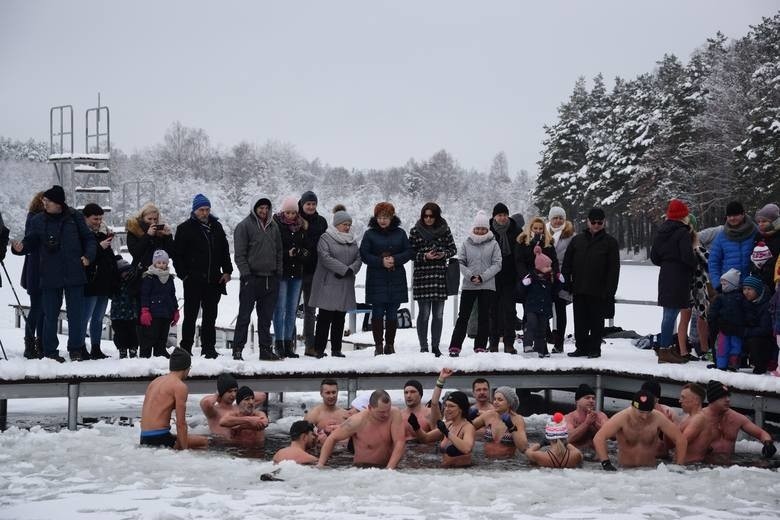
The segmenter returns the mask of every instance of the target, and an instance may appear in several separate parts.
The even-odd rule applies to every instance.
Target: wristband
[[[444,381],[440,380],[442,379],[437,379],[436,383],[436,387],[441,388],[445,387],[444,386]]]

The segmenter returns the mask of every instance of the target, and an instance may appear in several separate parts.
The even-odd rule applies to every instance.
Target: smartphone
[[[157,230],[163,230],[165,226],[164,224],[157,224],[153,227]]]

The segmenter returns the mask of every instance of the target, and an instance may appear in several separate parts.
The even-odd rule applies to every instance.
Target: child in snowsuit
[[[770,310],[771,296],[768,289],[759,278],[751,275],[745,278],[742,285],[742,292],[747,302],[745,318],[745,327],[743,335],[743,348],[749,355],[754,374],[761,374],[777,369],[777,347],[773,333],[773,325]]]
[[[113,341],[119,353],[119,358],[137,357],[138,343],[137,327],[138,319],[138,300],[135,287],[137,287],[136,278],[137,274],[131,265],[118,254],[116,259],[119,276],[118,286],[112,297],[112,301],[110,315],[113,332]]]
[[[140,315],[141,333],[141,357],[150,357],[152,353],[156,356],[170,357],[166,349],[169,329],[170,325],[174,325],[178,322],[179,316],[178,306],[175,292],[174,277],[168,270],[169,257],[166,251],[158,250],[153,253],[153,263],[143,275],[141,289],[141,311]]]
[[[522,283],[526,288],[526,297],[524,305],[524,313],[526,324],[523,338],[524,347],[532,345],[540,358],[550,357],[547,345],[546,336],[547,324],[552,315],[553,295],[557,293],[559,289],[552,271],[552,259],[543,253],[541,247],[537,245],[533,250],[535,256],[534,263],[534,271],[523,278]]]
[[[740,360],[742,352],[742,336],[745,325],[745,317],[746,301],[740,289],[740,272],[732,268],[722,275],[720,279],[721,284],[720,293],[711,304],[709,315],[710,331],[716,333],[716,364],[709,367],[725,370],[736,371],[740,366]]]

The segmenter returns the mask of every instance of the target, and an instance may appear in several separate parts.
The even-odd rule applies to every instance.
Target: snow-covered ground
[[[758,467],[686,468],[662,465],[655,469],[604,473],[592,462],[577,470],[558,471],[530,469],[523,463],[508,466],[480,460],[474,467],[461,470],[438,470],[435,456],[424,458],[426,470],[410,459],[395,472],[342,466],[325,470],[282,464],[279,482],[260,481],[260,475],[273,469],[268,461],[241,457],[224,451],[174,453],[137,447],[138,421],[132,427],[103,423],[73,432],[37,428],[12,428],[0,434],[0,519],[60,517],[86,519],[162,518],[320,518],[324,515],[343,518],[720,518],[778,518],[780,482],[775,471]],[[298,359],[279,363],[235,362],[225,355],[214,362],[195,357],[192,374],[215,375],[223,371],[241,373],[338,370],[368,372],[437,370],[444,365],[474,371],[519,368],[543,370],[596,366],[705,382],[714,375],[701,362],[680,366],[656,365],[653,353],[634,349],[627,340],[610,340],[600,360],[580,360],[561,356],[540,360],[532,356],[471,353],[469,339],[461,359],[438,358],[418,353],[415,329],[398,331],[396,356],[374,358],[370,350],[347,352],[347,359]],[[12,294],[6,285],[0,291],[0,335],[10,360],[0,362],[0,378],[107,374],[144,375],[166,371],[164,360],[118,360],[110,341],[102,344],[114,359],[85,363],[30,362],[21,358],[23,331],[13,328]],[[623,266],[618,298],[654,300],[657,269],[646,266]],[[142,397],[80,398],[79,409],[82,415],[139,415]],[[658,330],[661,312],[655,307],[618,305],[615,323],[644,335]],[[9,400],[9,421],[21,415],[64,415],[65,399]],[[285,395],[285,416],[269,427],[269,436],[278,446],[291,422],[301,417],[293,411],[317,402],[316,393]],[[723,382],[744,388],[780,391],[780,380],[767,376],[717,373]],[[237,286],[234,282],[220,308],[220,323],[230,325],[237,309]],[[199,396],[192,395],[188,406],[194,432],[207,430],[197,407]],[[758,459],[759,443],[741,440],[737,451]],[[11,257],[5,260],[18,291],[19,258]],[[545,417],[529,417],[529,435],[538,437]],[[446,305],[444,344],[448,340],[452,322],[452,305]],[[371,333],[358,333],[351,337],[369,344]],[[400,391],[390,392],[400,405]]]

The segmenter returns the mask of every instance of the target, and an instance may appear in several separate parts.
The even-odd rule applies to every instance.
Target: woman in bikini
[[[495,390],[493,402],[494,409],[482,413],[474,419],[472,423],[476,429],[484,427],[484,452],[487,457],[494,458],[512,458],[517,450],[524,451],[527,446],[527,440],[524,421],[522,416],[516,413],[519,404],[519,400],[515,391],[511,387],[503,386]]]
[[[440,373],[431,400],[431,422],[436,424],[437,428],[427,432],[422,431],[415,415],[410,413],[408,421],[412,427],[418,440],[425,443],[436,442],[440,441],[439,448],[443,455],[442,467],[463,467],[472,465],[472,452],[475,440],[475,428],[468,420],[469,401],[467,395],[460,391],[451,392],[445,399],[443,421],[438,405],[445,380],[453,373],[453,369],[443,368]]]
[[[524,453],[529,461],[543,467],[554,468],[573,468],[579,466],[583,458],[582,454],[577,448],[572,445],[568,444],[568,427],[563,414],[557,411],[545,427],[545,436],[551,444],[544,449],[540,449],[540,445],[535,443],[529,446]]]

